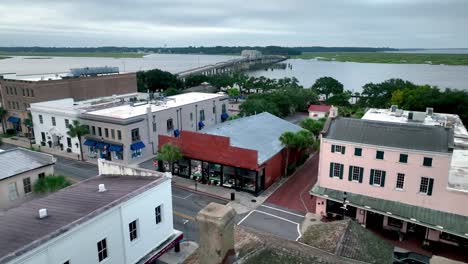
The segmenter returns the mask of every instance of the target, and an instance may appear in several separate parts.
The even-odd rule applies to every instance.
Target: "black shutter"
[[[333,167],[334,163],[330,163],[330,169],[329,176],[332,177],[333,177],[333,169],[334,165]]]
[[[381,187],[384,187],[385,183],[385,178],[386,172],[384,171],[382,171],[381,182]]]
[[[342,164],[340,164],[340,179],[344,178],[343,177],[344,165]]]
[[[429,181],[428,186],[428,190],[427,195],[432,195],[433,187],[434,179],[430,178]]]
[[[345,146],[342,146],[342,150],[341,153],[344,154],[345,154]]]
[[[335,152],[335,145],[331,145],[331,151],[332,153]]]
[[[359,182],[362,183],[363,179],[363,174],[364,168],[360,168]]]
[[[352,178],[353,166],[349,166],[349,173],[348,180],[351,181],[352,181]]]
[[[370,173],[370,177],[369,184],[372,185],[373,185],[374,176],[375,170],[373,169],[371,169]]]

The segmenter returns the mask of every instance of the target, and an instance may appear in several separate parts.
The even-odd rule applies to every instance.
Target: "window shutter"
[[[341,153],[344,154],[345,154],[345,146],[342,146],[342,150]]]
[[[349,173],[348,180],[351,181],[352,181],[352,178],[353,166],[349,166]]]
[[[384,187],[385,183],[385,179],[386,173],[385,171],[382,171],[381,183],[381,187]]]
[[[340,179],[344,178],[343,177],[344,165],[342,164],[340,164]]]
[[[372,185],[373,185],[374,176],[375,170],[373,169],[371,169],[370,173],[370,177],[369,184]]]
[[[331,152],[335,152],[335,145],[331,145]]]
[[[334,165],[333,167],[334,163],[330,163],[330,169],[329,176],[332,177],[333,177],[333,169]]]
[[[360,169],[359,182],[362,183],[363,179],[363,174],[364,168],[362,168]]]
[[[428,190],[427,195],[432,195],[432,194],[434,179],[430,178],[432,179],[429,179]]]

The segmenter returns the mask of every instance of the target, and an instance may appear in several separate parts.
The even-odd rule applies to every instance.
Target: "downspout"
[[[182,112],[182,108],[179,109],[180,119],[180,128],[181,132],[183,128],[182,124],[183,124]]]
[[[155,154],[155,149],[152,129],[151,106],[152,105],[148,105],[147,108],[147,129],[148,137],[148,142],[150,142],[152,147],[152,153]]]
[[[198,121],[197,114],[198,116],[197,103],[195,106],[195,120],[196,118],[195,122],[196,120],[195,125],[196,131],[198,131]]]
[[[177,122],[177,129],[180,129],[179,122],[179,109],[176,110]]]

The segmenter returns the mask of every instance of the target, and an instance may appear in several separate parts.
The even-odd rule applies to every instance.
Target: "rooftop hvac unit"
[[[430,116],[434,115],[433,114],[434,109],[431,107],[427,107],[426,110],[426,115]]]
[[[392,105],[390,109],[392,113],[393,112],[396,112],[398,108],[398,106],[396,105]]]
[[[401,109],[397,109],[395,112],[395,116],[400,117],[403,115],[404,111]]]
[[[413,120],[413,112],[409,112],[408,115],[408,120]]]

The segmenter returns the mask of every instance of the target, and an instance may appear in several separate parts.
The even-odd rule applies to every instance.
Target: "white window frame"
[[[103,238],[103,239],[97,242],[98,260],[100,262],[104,261],[109,258],[108,248],[107,246],[107,242],[106,238]],[[101,250],[99,250],[99,244],[101,244]],[[101,260],[100,257],[101,259],[101,254],[103,255]],[[103,243],[103,240],[105,242]],[[104,256],[105,253],[105,258]]]
[[[341,172],[341,164],[337,163],[333,163],[333,175],[332,173],[333,177],[335,177],[340,178]]]
[[[419,193],[426,194],[427,194],[429,190],[429,186],[430,178],[428,177],[421,177],[420,185],[419,189]],[[425,191],[422,189],[425,188]],[[424,186],[426,187],[423,187]]]
[[[377,186],[381,186],[382,180],[383,171],[381,170],[374,170],[373,183],[373,185]]]
[[[16,182],[13,182],[8,184],[8,192],[9,200],[12,201],[18,199],[18,193],[17,186]]]
[[[361,173],[361,169],[362,170],[364,169],[361,167],[353,166],[352,169],[352,181],[357,182],[359,182],[360,177]]]
[[[24,178],[23,179],[23,189],[25,194],[28,194],[32,193],[32,186],[31,179],[30,177],[26,177]],[[29,187],[28,190],[29,190],[27,193],[26,187],[28,186]],[[25,181],[29,182],[27,183],[29,184],[25,184]]]
[[[129,223],[129,238],[130,242],[134,242],[139,239],[138,224],[138,219],[135,220]]]
[[[398,190],[404,190],[405,174],[401,173],[397,173],[396,183],[395,188]],[[400,184],[401,186],[401,187],[399,186]]]

